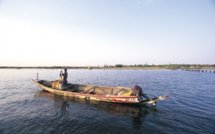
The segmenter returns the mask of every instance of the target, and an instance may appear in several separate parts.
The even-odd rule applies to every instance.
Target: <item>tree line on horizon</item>
[[[109,65],[111,66],[105,65],[103,66],[107,68],[110,67],[122,68],[125,67],[144,67],[142,68],[146,67],[150,67],[165,68],[177,68],[175,69],[179,68],[177,69],[184,68],[198,68],[211,67],[215,67],[215,64],[160,64],[156,65],[152,64],[151,65],[147,64],[138,64],[130,65],[116,64],[115,66]]]
[[[9,68],[20,69],[24,68],[29,69],[33,68],[44,69],[60,69],[64,68],[73,69],[83,69],[100,68],[126,68],[124,67],[130,68],[128,67],[133,68],[131,67],[136,68],[162,68],[179,69],[185,69],[194,68],[198,69],[205,68],[215,68],[215,64],[161,64],[157,65],[151,64],[152,65],[146,64],[136,64],[132,65],[118,64],[114,64],[116,65],[111,65],[95,66],[0,66],[0,68]]]

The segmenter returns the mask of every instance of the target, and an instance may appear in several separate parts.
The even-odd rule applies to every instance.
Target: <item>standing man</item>
[[[60,73],[60,81],[63,83],[64,87],[67,83],[68,73],[67,72],[67,68],[64,69],[64,74],[62,70]]]
[[[68,73],[67,72],[67,68],[64,69],[63,78],[63,84],[66,85],[67,83]]]

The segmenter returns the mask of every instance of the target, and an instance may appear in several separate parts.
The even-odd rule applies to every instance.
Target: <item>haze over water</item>
[[[0,0],[0,66],[88,66],[124,64],[128,65],[139,64],[170,64],[215,64],[215,59],[214,51],[215,49],[215,41],[214,37],[215,33],[215,0],[123,0],[67,0],[11,0]]]
[[[167,134],[178,133],[198,133],[211,134],[215,132],[215,103],[215,74],[211,73],[190,72],[182,71],[158,70],[154,71],[150,70],[68,70],[69,76],[68,81],[72,83],[100,85],[115,86],[132,86],[136,84],[142,87],[145,93],[150,96],[167,95],[171,96],[168,100],[162,101],[158,104],[156,109],[141,108],[103,103],[101,104],[75,100],[71,100],[43,92],[30,81],[39,73],[40,79],[52,80],[58,79],[60,70],[14,69],[0,69],[0,134],[19,133],[30,133],[34,134],[41,133],[54,133],[59,134],[63,133],[67,134],[72,133],[106,133],[110,134],[133,133],[141,134],[144,133],[163,133]]]

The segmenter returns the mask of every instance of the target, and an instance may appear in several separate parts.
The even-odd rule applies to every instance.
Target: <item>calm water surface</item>
[[[169,95],[170,99],[158,103],[157,107],[152,109],[142,107],[133,107],[121,105],[102,103],[93,103],[76,100],[71,100],[43,92],[31,82],[31,79],[36,77],[36,73],[40,73],[40,79],[54,80],[58,78],[60,70],[52,70],[22,69],[18,70],[14,69],[0,69],[0,134],[26,133],[35,134],[41,133],[66,134],[72,133],[77,134],[85,133],[90,134],[101,133],[107,134],[143,133],[158,134],[163,133],[167,134],[178,133],[182,133],[211,134],[215,133],[215,74],[211,73],[203,73],[179,71],[173,71],[127,70],[68,70],[69,76],[68,81],[72,83],[117,86],[132,86],[136,84],[142,87],[147,94],[151,97],[161,95]]]

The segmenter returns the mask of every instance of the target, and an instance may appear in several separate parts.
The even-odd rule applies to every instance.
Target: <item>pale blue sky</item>
[[[215,64],[215,55],[213,51],[215,50],[215,0],[0,0],[0,58],[1,60],[0,65],[19,65],[23,66],[30,65],[71,65],[73,66],[86,65],[122,64],[145,64],[146,62],[150,64],[167,64],[172,63],[183,64]]]

